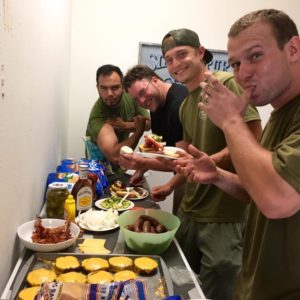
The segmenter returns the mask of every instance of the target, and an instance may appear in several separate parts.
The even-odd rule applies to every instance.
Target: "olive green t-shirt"
[[[239,280],[236,299],[245,300],[268,300],[272,299],[289,300],[296,300],[300,299],[300,211],[289,218],[275,219],[268,219],[260,212],[254,202],[250,204],[244,244],[242,269]],[[263,133],[261,144],[272,152],[272,161],[275,169],[281,177],[291,185],[294,189],[300,193],[300,96],[280,109],[273,111]],[[284,205],[285,200],[283,197],[282,201]]]
[[[182,212],[188,214],[188,217],[198,222],[241,222],[244,218],[244,212],[246,205],[218,189],[215,185],[208,185],[192,183],[187,183],[181,205]],[[198,103],[202,101],[201,92],[200,87],[190,93],[180,107],[180,117],[183,127],[183,139],[189,143],[191,143],[198,149],[210,155],[220,151],[226,147],[226,141],[223,132],[209,120],[205,113],[198,108]],[[241,89],[235,81],[231,73],[217,71],[214,74],[224,85],[237,94],[241,94]],[[255,108],[249,107],[245,115],[245,121],[260,120],[259,114]]]
[[[149,112],[145,109],[137,105],[134,101],[129,94],[124,92],[121,99],[119,107],[113,107],[106,105],[104,101],[100,98],[96,101],[92,109],[90,114],[86,132],[86,136],[90,136],[92,141],[92,142],[96,143],[97,138],[98,134],[108,118],[115,116],[115,117],[119,117],[124,121],[133,121],[134,116],[141,115],[149,118]],[[123,132],[114,130],[119,142],[123,141],[129,137],[129,132]]]

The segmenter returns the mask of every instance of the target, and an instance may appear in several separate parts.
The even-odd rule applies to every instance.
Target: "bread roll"
[[[122,146],[120,150],[120,154],[132,154],[133,152],[132,148],[131,148],[128,146]]]
[[[56,279],[56,274],[54,271],[43,268],[38,268],[40,269],[36,269],[28,273],[27,278],[28,283],[32,286],[40,286],[42,283],[55,281]]]
[[[56,280],[59,282],[79,283],[86,283],[86,275],[83,274],[79,272],[75,272],[74,271],[65,273],[59,275]]]
[[[35,297],[39,291],[40,290],[40,286],[36,286],[32,287],[26,288],[20,291],[18,295],[18,300],[34,300]]]

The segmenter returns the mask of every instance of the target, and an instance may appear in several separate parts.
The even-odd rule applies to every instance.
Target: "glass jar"
[[[64,209],[65,201],[67,198],[69,194],[67,187],[67,183],[59,182],[55,182],[48,185],[48,189],[46,195],[46,214],[48,218],[64,218]]]

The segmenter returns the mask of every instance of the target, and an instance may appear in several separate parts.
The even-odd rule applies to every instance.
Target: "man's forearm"
[[[124,126],[123,131],[128,132],[134,132],[135,130],[135,123],[133,120],[132,122],[130,121],[126,122],[124,122]]]
[[[123,121],[124,127],[123,126],[122,131],[129,132],[135,132],[136,128],[135,126],[135,122],[133,121],[126,121],[128,122]],[[151,126],[151,122],[150,120],[146,120],[145,125],[145,131],[146,131],[150,130]]]
[[[244,202],[249,202],[250,200],[250,196],[241,184],[239,177],[235,174],[227,171],[220,168],[217,168],[218,172],[218,178],[216,182],[213,184],[223,191],[239,200],[243,201]]]
[[[169,185],[172,190],[176,189],[174,188],[181,185],[185,183],[186,182],[186,178],[183,175],[179,174],[175,174],[169,181],[167,184]]]
[[[160,161],[156,159],[148,158],[146,158],[139,162],[140,167],[144,169],[144,168],[157,171],[170,172],[174,171],[173,170],[172,168],[168,167],[165,163]]]

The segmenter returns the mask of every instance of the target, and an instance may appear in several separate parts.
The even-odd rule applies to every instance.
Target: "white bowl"
[[[50,252],[59,251],[65,249],[74,244],[80,232],[80,228],[76,224],[72,223],[70,225],[70,229],[72,238],[66,241],[54,244],[41,244],[32,242],[31,236],[34,230],[34,226],[35,220],[31,220],[19,226],[17,230],[17,233],[21,241],[25,247],[31,250],[38,252]],[[61,226],[65,224],[65,220],[61,219],[42,219],[42,225],[45,227],[49,227],[51,228]]]

